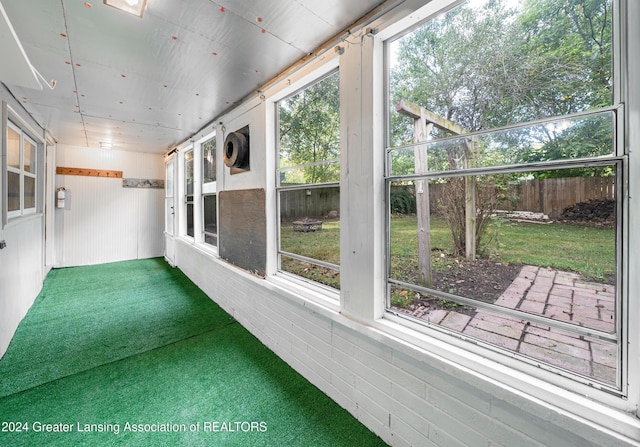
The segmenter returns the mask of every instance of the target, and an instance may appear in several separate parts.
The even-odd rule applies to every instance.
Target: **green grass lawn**
[[[562,223],[544,224],[501,221],[489,225],[487,240],[491,242],[481,250],[485,256],[490,256],[498,262],[513,264],[528,264],[578,272],[588,279],[605,280],[616,273],[616,240],[615,229],[590,227]],[[416,235],[417,221],[414,215],[404,217],[393,217],[391,221],[391,250],[392,264],[397,262],[406,263],[408,258],[415,259],[417,251],[417,240]],[[431,241],[435,270],[443,263],[440,253],[451,254],[453,250],[450,232],[443,219],[432,216],[431,227]]]
[[[337,265],[340,265],[340,220],[323,220],[322,230],[310,232],[293,231],[291,222],[283,222],[281,226],[281,236],[280,240],[281,250],[314,259]],[[305,278],[339,289],[340,285],[339,271],[282,256],[281,269]]]
[[[527,223],[518,223],[501,220],[488,226],[488,245],[481,247],[482,256],[490,256],[498,262],[513,264],[529,264],[577,272],[587,279],[598,281],[611,280],[616,270],[616,236],[614,228],[600,228],[560,223],[547,224]],[[291,226],[283,224],[281,235],[281,250],[336,264],[340,263],[340,220],[324,221],[322,231],[305,233],[292,231]],[[417,221],[415,216],[393,216],[390,229],[392,270],[396,278],[407,277],[403,272],[417,269],[417,239],[416,235]],[[443,219],[432,216],[431,239],[434,269],[444,268],[453,261],[450,255],[442,258],[441,254],[451,254],[453,250],[450,232]],[[335,287],[339,289],[339,275],[334,271],[289,259],[283,259],[283,270]]]

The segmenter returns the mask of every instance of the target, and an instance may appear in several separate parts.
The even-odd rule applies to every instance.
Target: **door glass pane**
[[[174,160],[167,162],[166,167],[166,173],[165,194],[166,197],[173,197],[174,170]]]
[[[35,177],[25,176],[24,179],[24,209],[30,209],[35,208],[36,204],[36,181]]]
[[[8,211],[13,211],[20,210],[20,175],[16,173],[12,172],[8,172]]]
[[[24,140],[24,171],[32,173],[36,173],[36,145],[26,138]]]
[[[8,135],[7,160],[8,166],[13,168],[20,169],[20,134],[14,130],[10,127],[8,127]]]

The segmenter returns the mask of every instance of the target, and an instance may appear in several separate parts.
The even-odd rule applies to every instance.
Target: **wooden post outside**
[[[465,176],[465,255],[467,260],[475,260],[476,256],[476,227],[477,216],[476,207],[476,181],[474,176]],[[474,160],[474,153],[475,145],[472,138],[466,144],[464,164],[465,168],[471,167],[468,164]]]
[[[432,281],[430,247],[430,213],[428,185],[422,181],[417,182],[423,184],[421,189],[419,184],[416,184],[416,201],[418,225],[419,261],[419,272],[421,283],[430,286]],[[396,105],[396,111],[414,119],[414,142],[426,141],[433,126],[446,130],[456,135],[464,134],[468,131],[461,126],[446,119],[420,106],[405,100],[399,100]],[[467,259],[475,261],[476,253],[476,182],[473,176],[465,176],[465,254]],[[414,151],[416,172],[428,172],[426,148],[417,146]],[[467,168],[470,160],[474,160],[475,152],[475,143],[472,138],[466,145],[464,164]]]
[[[428,181],[422,180],[417,180],[415,187],[417,224],[418,244],[419,274],[419,283],[430,288],[433,282],[432,273],[431,250],[430,237],[431,233],[430,212],[430,198]],[[425,119],[414,119],[414,142],[422,142],[428,140],[433,124],[427,123]],[[415,158],[414,163],[416,172],[428,172],[428,165],[427,150],[425,146],[419,146],[414,149],[414,154]]]
[[[430,234],[430,207],[428,182],[417,180],[415,187],[417,226],[418,248],[418,280],[421,285],[431,288],[433,279],[432,272]],[[414,133],[413,138],[415,143],[426,141],[433,126],[427,117],[428,112],[423,108],[409,102],[402,100],[396,104],[396,111],[414,119]],[[428,163],[426,146],[417,146],[414,150],[414,164],[416,172],[428,172]]]

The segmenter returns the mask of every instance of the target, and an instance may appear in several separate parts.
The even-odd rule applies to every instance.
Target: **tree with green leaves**
[[[392,108],[398,100],[410,101],[473,132],[556,117],[560,120],[493,134],[490,138],[483,138],[474,145],[473,160],[468,160],[463,141],[449,140],[428,144],[429,170],[448,171],[472,166],[503,165],[587,157],[609,154],[612,148],[613,114],[609,112],[588,117],[561,119],[564,115],[605,107],[612,104],[611,0],[528,0],[515,6],[504,0],[478,0],[468,2],[437,17],[391,44],[390,100]],[[394,147],[411,143],[413,135],[413,120],[392,112],[390,143]],[[411,151],[399,151],[393,158],[393,175],[412,172]],[[462,222],[462,201],[465,194],[452,194],[446,207],[460,210],[453,218]],[[590,168],[562,172],[571,175],[605,175],[607,170]],[[430,136],[435,139],[452,135],[438,129]],[[551,175],[545,171],[539,171],[538,176]]]
[[[605,107],[612,104],[611,0],[527,0],[518,8],[508,8],[504,0],[471,1],[438,17],[391,44],[395,62],[391,71],[391,100],[406,99],[422,106],[471,131],[483,130]],[[517,149],[518,160],[508,153],[505,162],[527,162],[601,154],[611,142],[611,122],[597,122],[598,130],[583,128],[584,138],[571,137],[561,131],[534,134],[539,139],[532,145],[530,135],[520,140],[509,135],[508,147]],[[407,144],[411,141],[412,122],[394,113],[392,119],[392,146]],[[580,133],[575,125],[569,133]],[[573,143],[583,140],[579,147]],[[585,138],[590,133],[595,139]]]
[[[339,181],[339,165],[337,161],[340,151],[340,141],[339,74],[336,72],[279,103],[280,159],[280,167],[300,166],[303,172],[305,183],[318,183]]]

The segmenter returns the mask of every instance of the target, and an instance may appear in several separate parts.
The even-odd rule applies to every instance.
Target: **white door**
[[[175,184],[174,180],[175,174],[175,158],[172,157],[166,160],[165,196],[165,258],[169,264],[175,266],[175,244],[174,240],[175,232],[175,205],[174,201],[175,191]]]

